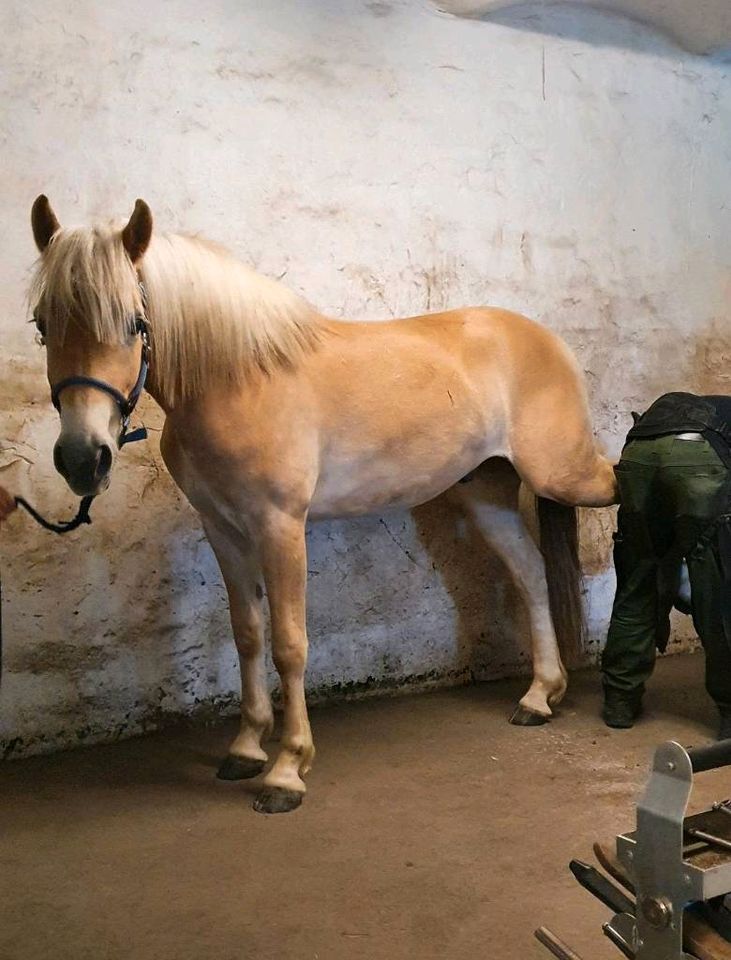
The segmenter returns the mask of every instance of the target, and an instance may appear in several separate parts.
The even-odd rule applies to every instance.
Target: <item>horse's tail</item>
[[[576,507],[566,506],[542,497],[535,497],[539,522],[541,551],[544,557],[551,615],[562,657],[567,666],[576,666],[583,648],[585,625],[582,598],[582,578],[579,557],[578,519]]]

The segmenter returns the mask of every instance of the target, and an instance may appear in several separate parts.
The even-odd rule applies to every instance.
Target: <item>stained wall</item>
[[[597,433],[609,453],[616,456],[633,410],[667,389],[729,390],[731,89],[724,60],[693,57],[650,29],[584,9],[536,12],[533,29],[450,17],[424,0],[282,0],[244,4],[230,0],[105,3],[81,0],[66,3],[6,1],[0,13],[3,154],[0,311],[0,482],[32,498],[54,516],[70,513],[73,500],[50,463],[57,426],[24,298],[34,251],[27,219],[32,199],[44,190],[65,224],[127,214],[138,195],[148,200],[161,227],[201,232],[226,243],[257,268],[286,282],[332,315],[378,319],[465,304],[498,304],[528,313],[564,335],[587,374]],[[125,449],[111,492],[95,505],[94,526],[57,540],[18,515],[0,534],[5,650],[0,739],[5,754],[18,755],[135,733],[178,713],[207,715],[235,707],[237,676],[220,576],[195,516],[176,491],[158,456],[160,412],[148,401],[140,413],[151,429],[150,443]],[[528,664],[525,614],[498,561],[487,555],[448,504],[436,502],[409,513],[322,524],[309,531],[311,692],[326,697],[524,673]],[[585,658],[595,658],[605,628],[614,580],[608,562],[611,511],[584,517],[587,606],[591,635]],[[691,637],[686,623],[678,624],[680,646]]]

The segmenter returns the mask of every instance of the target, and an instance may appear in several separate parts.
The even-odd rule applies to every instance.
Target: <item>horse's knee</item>
[[[307,640],[303,637],[293,636],[284,638],[273,638],[272,645],[272,656],[275,667],[281,676],[294,674],[299,675],[303,673],[306,665],[307,655]]]
[[[252,658],[263,652],[264,646],[264,619],[261,604],[257,602],[249,602],[232,605],[231,614],[232,628],[237,649],[240,655],[247,658]]]
[[[236,647],[240,657],[244,660],[253,660],[264,654],[264,639],[263,630],[255,629],[244,631],[237,631],[234,636]]]

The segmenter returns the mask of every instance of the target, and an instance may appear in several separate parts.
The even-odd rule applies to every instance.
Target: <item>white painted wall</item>
[[[72,499],[50,464],[56,424],[23,298],[33,251],[27,217],[34,195],[45,190],[65,223],[130,212],[135,196],[146,197],[162,227],[198,230],[229,244],[261,270],[280,277],[333,315],[380,318],[469,303],[495,303],[527,312],[564,334],[588,372],[598,433],[614,455],[634,409],[666,389],[729,390],[729,170],[731,99],[727,65],[686,55],[640,27],[587,12],[554,12],[550,30],[537,33],[441,15],[425,0],[126,1],[6,2],[0,10],[3,155],[0,312],[3,376],[0,385],[0,481],[30,496],[55,516],[72,511]],[[96,504],[94,526],[61,540],[44,533],[20,515],[1,533],[6,671],[0,704],[0,741],[14,755],[129,734],[155,724],[163,714],[201,711],[234,703],[237,679],[221,581],[199,526],[160,465],[154,437],[149,445],[125,449],[111,492]],[[526,668],[525,622],[513,589],[446,505],[436,503],[407,515],[325,524],[310,535],[310,687],[319,693],[479,676],[499,676]],[[605,624],[613,584],[606,556],[611,514],[594,513],[585,530],[593,656]],[[161,416],[150,402],[141,413],[157,429]]]

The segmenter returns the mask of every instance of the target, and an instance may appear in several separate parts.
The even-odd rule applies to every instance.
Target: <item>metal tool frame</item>
[[[688,901],[706,899],[702,874],[683,861],[683,826],[692,786],[693,768],[688,751],[675,742],[667,742],[656,749],[652,772],[643,796],[637,807],[637,828],[635,832],[617,837],[617,856],[634,882],[637,900],[637,915],[630,924],[617,916],[606,926],[607,933],[620,926],[626,939],[628,933],[636,960],[692,960],[683,949],[683,910]]]
[[[617,913],[603,928],[605,934],[630,960],[696,960],[683,947],[683,916],[685,908],[692,902],[705,901],[731,892],[731,853],[727,852],[710,865],[702,868],[687,859],[685,835],[697,835],[697,831],[688,830],[685,819],[695,774],[731,764],[731,739],[688,750],[672,740],[661,745],[655,751],[650,778],[637,808],[636,831],[619,835],[616,842],[617,856],[632,882],[636,895],[635,916],[628,912]],[[543,927],[539,939],[557,958],[580,958]],[[727,850],[724,839],[705,833],[720,851]],[[725,801],[713,806],[718,811]]]

